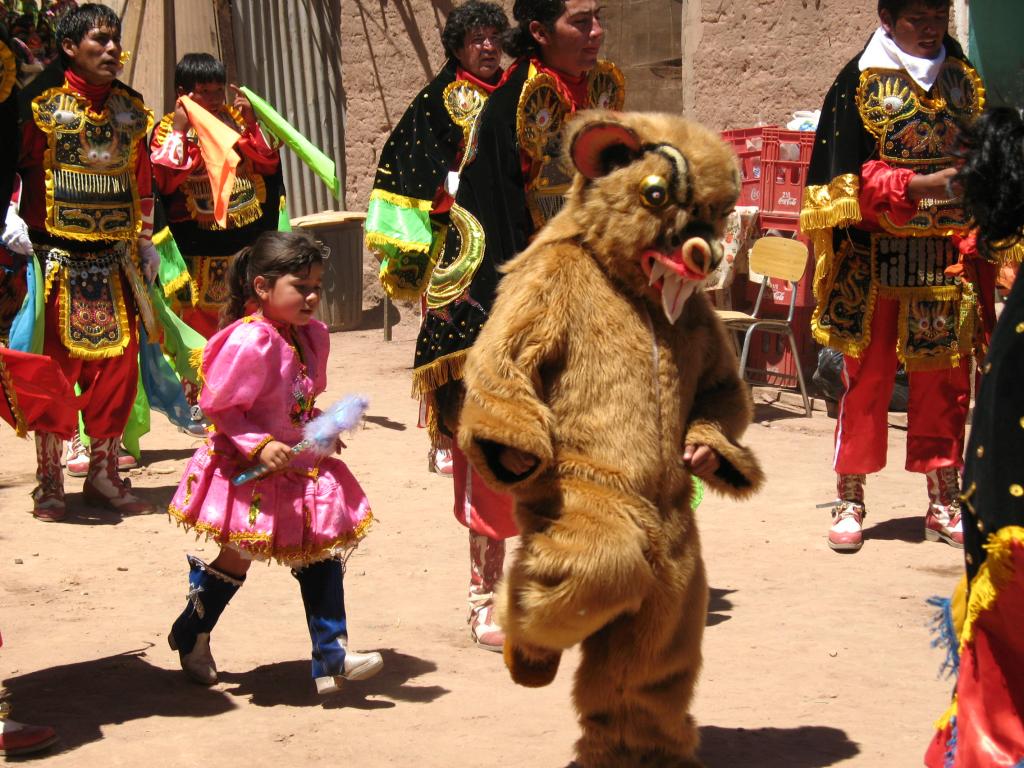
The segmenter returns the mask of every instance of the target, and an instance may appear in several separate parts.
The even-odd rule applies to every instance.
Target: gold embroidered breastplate
[[[923,175],[951,167],[956,159],[954,154],[959,124],[968,122],[983,109],[985,101],[984,88],[977,73],[963,61],[951,57],[945,61],[929,95],[904,70],[868,69],[862,73],[856,99],[864,127],[877,138],[879,159],[895,167],[909,168]],[[966,229],[968,221],[960,199],[942,201],[922,200],[914,218],[904,226],[897,226],[883,213],[879,222],[886,231],[898,236],[946,236]]]
[[[250,159],[241,154],[228,205],[227,218],[227,229],[243,227],[258,220],[263,212],[262,206],[266,201],[266,189],[263,177],[255,172]],[[213,193],[207,171],[204,165],[196,169],[181,186],[190,216],[202,229],[211,230],[223,229],[216,222]],[[244,129],[244,123],[239,112],[228,104],[219,117],[234,128],[241,133]],[[198,139],[194,128],[190,128],[186,136],[188,142],[197,143]]]
[[[529,74],[518,103],[516,119],[517,134],[520,146],[533,161],[526,183],[527,203],[535,228],[539,229],[561,209],[573,176],[573,169],[566,164],[561,151],[561,144],[565,123],[573,113],[573,107],[552,75],[539,71],[531,62]],[[625,97],[624,76],[612,62],[600,61],[588,75],[588,106],[621,111]]]
[[[70,239],[86,241],[135,239],[141,229],[140,204],[135,176],[138,141],[146,135],[152,123],[152,116],[140,99],[114,85],[101,112],[93,112],[87,100],[66,86],[47,90],[31,102],[35,123],[48,138],[46,169],[46,227],[50,233]]]

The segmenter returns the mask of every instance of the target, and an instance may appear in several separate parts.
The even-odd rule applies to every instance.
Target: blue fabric
[[[347,639],[347,622],[344,600],[343,577],[343,566],[338,559],[330,559],[311,564],[293,573],[299,582],[312,644],[312,678],[341,675],[344,671],[345,650],[344,643]]]
[[[210,572],[209,567],[205,562],[191,555],[186,555],[190,570],[188,600],[186,607],[173,624],[171,631],[180,654],[185,655],[193,651],[198,633],[211,633],[224,609],[239,588],[237,584],[230,583]],[[240,578],[236,577],[238,581],[244,581],[244,577]]]
[[[149,343],[143,325],[139,323],[140,337],[139,360],[140,375],[143,388],[151,409],[161,412],[176,426],[187,427],[190,422],[190,408],[185,398],[180,380],[165,357],[159,343]]]
[[[26,271],[27,292],[21,308],[13,320],[9,336],[9,348],[19,351],[40,354],[43,350],[43,325],[42,318],[43,302],[42,298],[43,288],[42,273],[37,259],[34,254],[27,262]]]

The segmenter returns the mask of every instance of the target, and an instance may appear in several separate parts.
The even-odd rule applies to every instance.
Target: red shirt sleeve
[[[917,212],[917,203],[908,200],[907,191],[910,181],[915,175],[911,169],[893,167],[883,161],[869,160],[861,166],[859,202],[862,218],[861,227],[870,230],[880,229],[878,221],[882,214],[886,214],[894,224],[903,225],[909,222]]]
[[[45,204],[45,178],[43,166],[43,159],[47,145],[47,140],[45,135],[32,120],[27,120],[22,126],[19,168],[23,186],[22,192],[20,214],[29,227],[37,230],[45,228],[46,209]]]
[[[278,150],[271,148],[257,123],[256,125],[245,127],[236,146],[240,154],[248,158],[252,163],[254,172],[262,176],[270,176],[277,172],[280,162]]]

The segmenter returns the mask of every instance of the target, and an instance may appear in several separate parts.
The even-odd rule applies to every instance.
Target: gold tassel
[[[984,548],[988,554],[971,583],[966,617],[961,638],[961,653],[966,644],[972,642],[974,635],[974,623],[980,614],[992,609],[999,596],[999,591],[1014,577],[1015,565],[1014,548],[1024,550],[1024,529],[1020,526],[1007,526],[994,533],[990,534]],[[1024,557],[1024,551],[1019,551],[1017,557]]]
[[[414,370],[413,377],[412,396],[417,399],[451,381],[461,379],[463,372],[467,350],[460,350],[439,358],[426,365]]]

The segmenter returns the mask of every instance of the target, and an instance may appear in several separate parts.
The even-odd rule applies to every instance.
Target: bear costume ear
[[[620,123],[601,121],[595,121],[582,126],[571,138],[570,154],[573,164],[586,179],[592,180],[607,174],[616,169],[628,165],[640,155],[641,141],[635,132]]]

